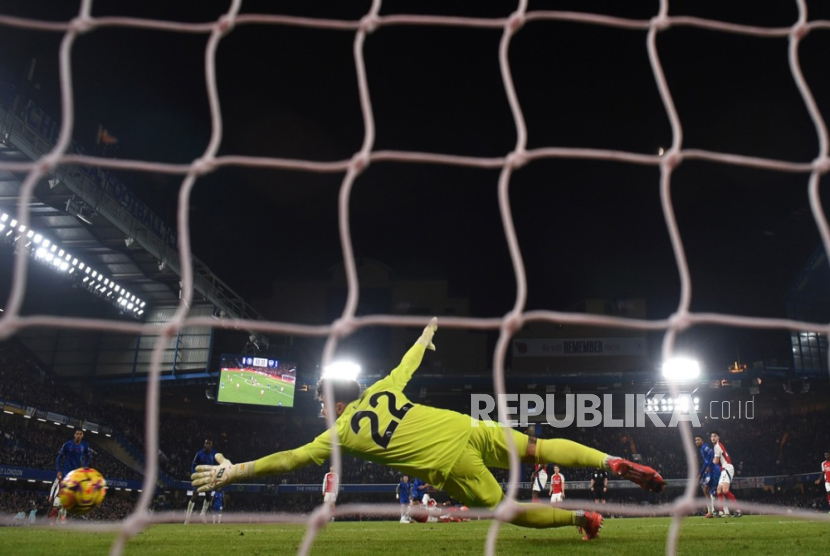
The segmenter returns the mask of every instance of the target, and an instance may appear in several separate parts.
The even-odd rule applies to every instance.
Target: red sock
[[[736,503],[736,499],[734,495],[731,491],[730,491],[726,493],[726,497],[731,501]]]

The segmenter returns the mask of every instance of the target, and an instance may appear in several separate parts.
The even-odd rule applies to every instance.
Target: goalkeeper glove
[[[215,466],[207,465],[201,465],[196,467],[196,472],[191,475],[192,486],[200,492],[209,492],[223,486],[237,482],[253,475],[253,461],[235,465],[229,460],[224,457],[221,453],[216,453],[215,459],[220,464]]]
[[[434,350],[436,349],[434,344],[432,343],[432,339],[434,334],[437,329],[437,317],[433,317],[425,328],[417,343],[424,345],[427,349]]]

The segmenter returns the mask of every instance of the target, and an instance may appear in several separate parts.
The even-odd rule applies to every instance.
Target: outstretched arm
[[[322,464],[330,455],[330,431],[326,431],[310,443],[297,449],[278,452],[256,460],[239,464],[234,464],[228,460],[221,454],[216,454],[215,458],[219,465],[197,465],[191,477],[193,486],[197,488],[199,492],[206,492],[253,477],[262,477],[283,474],[312,463]]]
[[[376,391],[391,387],[400,390],[404,388],[414,373],[420,365],[425,351],[427,349],[435,350],[435,345],[431,342],[437,328],[437,317],[433,317],[423,331],[421,335],[412,347],[407,351],[398,367],[392,370],[388,376],[372,385],[369,389]]]

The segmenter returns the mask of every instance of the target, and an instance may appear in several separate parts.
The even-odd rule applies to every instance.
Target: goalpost
[[[827,126],[800,64],[800,47],[808,34],[830,30],[830,21],[809,20],[806,0],[793,0],[797,17],[785,25],[769,27],[670,14],[671,1],[662,0],[652,15],[637,19],[594,13],[532,9],[527,0],[518,0],[509,15],[494,17],[382,14],[383,1],[374,0],[363,17],[353,20],[243,13],[241,0],[229,0],[227,11],[215,20],[195,23],[92,15],[93,1],[82,0],[79,13],[71,21],[51,21],[0,14],[0,26],[62,34],[60,69],[62,119],[56,143],[48,153],[33,162],[0,162],[0,170],[26,173],[16,218],[20,226],[28,226],[31,218],[28,207],[37,183],[65,163],[182,176],[177,214],[178,246],[183,263],[181,303],[174,317],[161,328],[161,339],[173,337],[182,327],[199,326],[326,338],[322,364],[331,361],[339,341],[358,329],[369,326],[423,327],[423,318],[386,315],[358,317],[359,285],[352,239],[349,202],[362,173],[374,163],[423,164],[497,170],[498,208],[517,290],[511,311],[502,318],[440,317],[441,327],[496,331],[500,334],[494,350],[493,382],[500,415],[505,415],[505,362],[511,337],[525,324],[538,321],[644,331],[664,331],[663,360],[673,354],[677,336],[694,326],[711,325],[771,330],[830,332],[830,326],[796,320],[692,311],[693,283],[671,195],[675,170],[687,160],[802,175],[806,195],[825,250],[830,250],[830,231],[820,198],[820,179],[830,168]],[[338,208],[338,229],[349,292],[340,319],[317,328],[289,322],[232,321],[188,316],[194,293],[189,206],[196,178],[224,167],[263,168],[342,174]],[[516,224],[522,217],[511,210],[510,188],[518,169],[547,160],[604,161],[655,168],[659,173],[659,202],[680,280],[680,296],[670,318],[656,320],[590,315],[582,313],[526,309],[529,290],[526,266]],[[242,156],[217,156],[223,135],[223,115],[216,83],[216,55],[221,42],[245,25],[270,26],[275,34],[287,26],[351,34],[359,100],[364,129],[362,145],[349,159],[324,161]],[[107,28],[152,30],[205,36],[204,69],[211,121],[211,140],[199,158],[184,166],[151,161],[109,159],[69,153],[74,130],[73,49],[80,36]],[[671,131],[671,143],[654,155],[620,150],[553,146],[528,149],[528,127],[511,70],[510,47],[525,27],[549,22],[610,28],[638,33]],[[516,137],[515,146],[495,157],[375,149],[376,125],[364,51],[378,29],[404,27],[424,29],[443,27],[487,30],[500,35],[497,62]],[[811,162],[798,162],[684,147],[684,124],[665,73],[657,38],[681,27],[761,39],[786,39],[789,70],[815,132],[818,148]],[[152,523],[179,520],[180,516],[148,514],[157,474],[159,378],[165,342],[160,341],[154,350],[147,394],[146,433],[147,474],[142,495],[134,513],[123,523],[111,553],[120,555],[128,539]],[[22,249],[15,259],[13,286],[0,321],[0,338],[8,338],[29,327],[77,328],[135,334],[144,332],[143,324],[51,316],[21,316],[29,262]],[[688,464],[688,482],[684,494],[660,512],[673,517],[665,552],[676,554],[682,518],[698,508],[697,459],[688,422],[678,427]],[[486,553],[494,554],[500,525],[515,514],[520,461],[512,445],[510,484],[505,502],[494,513],[478,512],[495,517],[486,544]],[[322,504],[311,516],[300,554],[308,554],[317,532],[329,522],[332,509]],[[337,512],[366,511],[399,517],[398,504],[380,508],[372,506],[337,507]],[[654,510],[608,505],[612,511],[632,515],[651,515]],[[745,509],[781,514],[781,508],[747,503]],[[339,474],[342,457],[335,441],[332,463]],[[224,514],[226,522],[262,518]],[[821,519],[811,512],[793,511],[796,516]]]

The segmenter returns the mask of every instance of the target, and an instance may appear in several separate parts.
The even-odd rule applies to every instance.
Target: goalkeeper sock
[[[605,469],[605,465],[608,455],[600,451],[569,440],[561,439],[538,439],[536,445],[536,463],[554,463],[566,467],[584,467],[600,469]]]
[[[209,501],[205,500],[203,503],[202,509],[200,513],[204,516],[209,506]]]
[[[533,528],[548,528],[577,525],[577,512],[555,508],[541,504],[518,504],[522,511],[510,523],[519,526]]]

